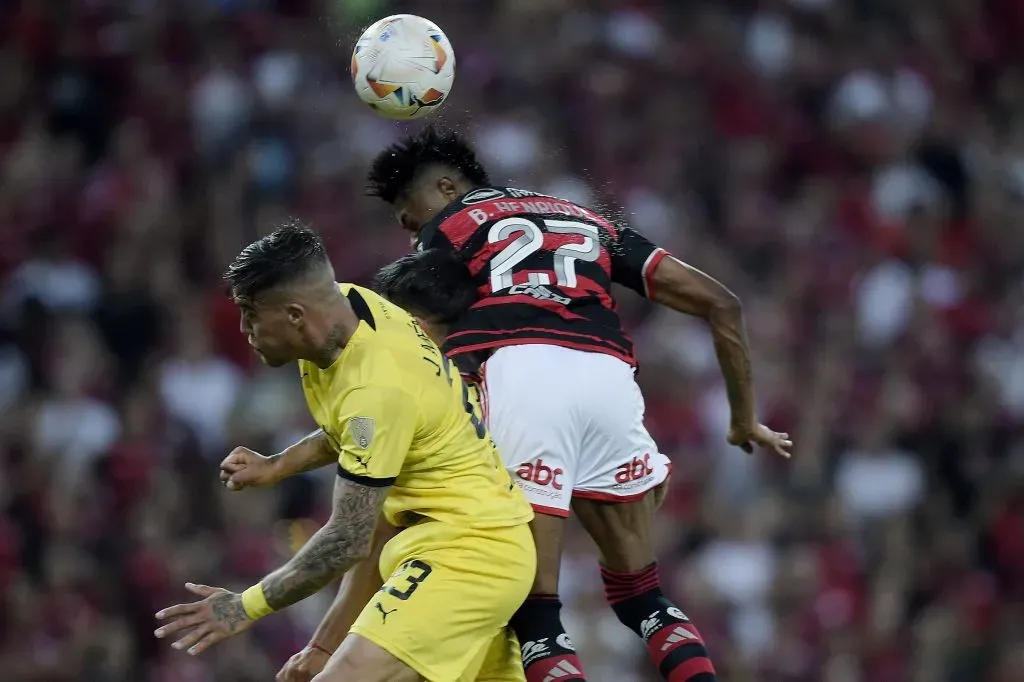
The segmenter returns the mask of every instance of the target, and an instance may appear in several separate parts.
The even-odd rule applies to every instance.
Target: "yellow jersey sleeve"
[[[338,416],[338,428],[341,434],[336,445],[339,457],[338,474],[344,478],[366,485],[377,486],[388,486],[394,483],[401,470],[417,429],[417,412],[410,397],[398,389],[368,385],[354,389],[343,399]]]

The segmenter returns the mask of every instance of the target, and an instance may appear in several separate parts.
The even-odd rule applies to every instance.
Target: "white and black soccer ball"
[[[359,97],[381,115],[395,120],[410,120],[424,116],[436,110],[444,101],[452,89],[455,73],[455,56],[449,40],[437,25],[425,18],[408,14],[398,14],[381,19],[366,29],[355,45],[351,60],[351,72],[356,91]]]

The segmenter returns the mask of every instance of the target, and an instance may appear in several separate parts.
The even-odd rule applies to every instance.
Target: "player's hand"
[[[308,646],[291,657],[277,674],[275,678],[275,682],[309,682],[319,673],[323,670],[330,658],[329,654],[322,650]]]
[[[248,487],[259,487],[275,485],[279,480],[274,458],[266,457],[244,447],[236,447],[220,464],[220,479],[223,485],[230,490],[238,491]]]
[[[249,619],[243,607],[241,595],[222,588],[186,583],[186,589],[204,599],[188,604],[180,604],[166,608],[156,614],[158,620],[169,621],[154,631],[156,637],[161,639],[187,633],[171,645],[178,650],[186,649],[190,655],[197,656],[217,642],[245,631],[255,622]]]
[[[751,427],[744,427],[733,425],[728,432],[727,440],[730,444],[738,447],[748,453],[752,453],[755,445],[767,449],[768,449],[785,458],[789,458],[791,454],[789,450],[793,444],[788,434],[776,432],[761,424],[756,423]]]

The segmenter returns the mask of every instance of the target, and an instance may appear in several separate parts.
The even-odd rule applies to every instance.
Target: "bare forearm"
[[[344,574],[347,570],[370,555],[373,545],[375,526],[388,488],[368,487],[343,480],[339,477],[336,481],[331,518],[303,547],[287,564],[260,582],[268,605],[275,610],[284,608],[313,594]]]
[[[328,445],[325,434],[322,429],[318,429],[278,454],[271,456],[280,479],[321,468],[337,461],[337,456]]]
[[[349,568],[362,559],[366,551],[344,540],[344,529],[337,529],[329,524],[318,531],[288,563],[262,580],[261,584],[268,603],[274,610],[282,609],[310,596],[343,575]]]
[[[683,313],[704,319],[710,327],[717,356],[726,386],[734,423],[755,419],[754,393],[751,366],[741,305],[737,297],[716,279],[672,257],[662,259],[651,275],[652,300]]]
[[[380,589],[383,583],[378,566],[380,554],[384,545],[397,531],[384,521],[378,521],[373,551],[368,558],[358,563],[345,576],[334,601],[313,635],[312,641],[328,651],[335,651],[341,644],[360,613]]]
[[[707,319],[713,338],[716,354],[723,377],[734,423],[753,424],[756,420],[756,412],[752,371],[741,306],[737,300],[734,305],[715,306]]]

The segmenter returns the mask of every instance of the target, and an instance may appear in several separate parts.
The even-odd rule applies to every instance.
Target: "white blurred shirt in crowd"
[[[26,261],[17,268],[5,288],[3,304],[4,310],[9,312],[28,299],[35,299],[52,312],[87,312],[95,306],[101,291],[100,283],[94,271],[87,265],[73,258],[47,258],[41,257]]]
[[[204,452],[217,455],[216,449],[224,445],[228,418],[239,394],[242,383],[242,374],[231,362],[219,357],[210,355],[200,359],[171,358],[161,367],[159,388],[161,397],[169,413],[194,430]]]
[[[954,269],[938,264],[928,264],[916,270],[902,261],[890,259],[876,265],[865,273],[856,284],[855,303],[861,342],[871,346],[882,346],[890,344],[901,336],[910,322],[915,296],[920,296],[923,301],[933,308],[940,309],[949,308],[959,303],[964,295],[962,283],[958,274]]]
[[[194,128],[200,148],[206,153],[214,152],[237,133],[248,120],[250,104],[250,99],[246,83],[236,74],[220,64],[214,64],[198,81],[191,95],[191,109]]]
[[[773,634],[773,621],[768,606],[768,599],[777,571],[777,558],[776,551],[767,540],[736,540],[720,539],[712,542],[702,552],[697,563],[703,579],[715,592],[719,598],[730,604],[732,608],[729,621],[730,629],[740,650],[748,657],[754,657],[771,645]]]
[[[921,500],[925,492],[925,477],[921,464],[912,454],[895,448],[871,452],[856,450],[849,451],[841,456],[836,474],[836,490],[844,510],[854,519],[863,521],[901,515],[916,506]]]

